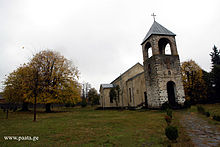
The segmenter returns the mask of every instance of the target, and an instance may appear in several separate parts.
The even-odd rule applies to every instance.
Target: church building
[[[109,84],[100,84],[100,106],[104,108],[122,107],[137,108],[145,107],[152,108],[160,108],[164,102],[168,102],[171,106],[175,106],[179,104],[183,105],[185,98],[184,90],[182,80],[180,62],[179,56],[177,50],[175,38],[176,35],[164,27],[154,20],[152,25],[141,44],[142,45],[143,59],[143,66],[139,62],[133,66],[118,77]],[[113,100],[110,96],[110,91],[115,87],[119,87],[117,94],[117,98]]]

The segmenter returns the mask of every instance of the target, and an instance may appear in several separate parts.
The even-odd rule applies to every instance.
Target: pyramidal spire
[[[150,36],[154,34],[155,35],[163,35],[176,36],[174,33],[164,27],[160,24],[154,20],[154,22],[151,27],[150,30],[149,30],[141,44],[142,45]]]

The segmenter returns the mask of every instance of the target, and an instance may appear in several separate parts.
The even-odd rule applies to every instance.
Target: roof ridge
[[[135,78],[144,73],[144,72],[145,71],[141,72],[128,79],[126,82],[131,80]]]
[[[176,34],[175,34],[157,22],[155,20],[154,22],[146,35],[141,44],[142,45],[152,34],[163,35],[176,36]]]
[[[134,67],[139,64],[140,65],[143,67],[143,65],[138,62],[135,64],[127,70],[121,74],[121,75],[111,82],[111,84],[117,80],[119,78],[130,70]]]

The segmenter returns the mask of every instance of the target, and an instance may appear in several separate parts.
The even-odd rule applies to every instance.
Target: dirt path
[[[192,113],[184,113],[182,116],[181,120],[180,118],[180,123],[185,129],[188,136],[190,136],[191,139],[195,146],[202,147],[212,147],[219,146],[220,144],[220,132],[215,126],[210,124],[206,121]]]

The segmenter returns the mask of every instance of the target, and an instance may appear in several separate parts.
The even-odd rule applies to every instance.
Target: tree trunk
[[[29,103],[27,102],[23,102],[21,111],[29,111],[28,106]]]
[[[7,108],[6,113],[6,119],[8,119],[8,114],[9,110]]]
[[[116,97],[115,101],[116,103],[116,109],[118,109],[118,101]]]
[[[46,106],[46,112],[51,112],[51,103],[47,103]]]
[[[34,120],[33,120],[35,123],[36,119],[36,94],[35,92],[34,105]]]

